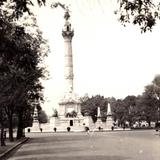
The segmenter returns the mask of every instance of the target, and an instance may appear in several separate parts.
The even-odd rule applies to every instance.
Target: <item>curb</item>
[[[4,160],[2,159],[4,158],[15,149],[21,145],[22,144],[28,141],[29,139],[29,137],[28,137],[26,138],[25,138],[21,141],[19,142],[15,145],[0,155],[0,159]]]

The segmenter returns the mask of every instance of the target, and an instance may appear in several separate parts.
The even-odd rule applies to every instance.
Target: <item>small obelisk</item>
[[[107,130],[111,130],[113,126],[114,121],[113,123],[113,121],[111,109],[110,102],[108,102],[107,109],[107,115],[106,124],[106,128]]]
[[[96,129],[99,129],[99,131],[101,127],[102,129],[102,123],[101,116],[100,107],[97,107],[97,118],[96,125]]]
[[[110,103],[108,102],[107,115],[108,116],[112,116],[111,110]]]
[[[97,117],[101,117],[100,108],[99,106],[97,109]]]

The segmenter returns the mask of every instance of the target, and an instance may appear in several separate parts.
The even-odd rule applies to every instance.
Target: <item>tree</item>
[[[160,119],[159,115],[160,103],[160,75],[156,75],[151,84],[146,86],[145,89],[144,93],[143,94],[145,99],[146,109],[145,111],[146,119],[149,123],[152,121],[158,121]]]
[[[138,110],[137,117],[137,121],[139,122],[143,121],[147,121],[147,122],[149,125],[150,126],[151,121],[155,121],[155,106],[154,102],[155,103],[153,99],[148,95],[145,93],[141,95],[137,100],[137,112]]]
[[[17,138],[20,138],[22,135],[22,131],[25,126],[24,122],[26,122],[28,116],[30,121],[31,117],[27,115],[30,115],[33,107],[38,105],[43,99],[42,89],[43,89],[40,79],[41,78],[45,77],[45,72],[44,68],[45,67],[38,65],[42,63],[44,56],[46,56],[47,50],[43,48],[47,42],[43,38],[41,32],[37,29],[36,34],[31,34],[27,33],[23,25],[19,26],[13,20],[13,14],[8,15],[8,13],[1,10],[0,15],[1,13],[1,21],[0,52],[0,68],[1,72],[0,77],[1,87],[0,85],[1,90],[0,95],[1,98],[0,103],[0,107],[4,107],[8,117],[11,120],[10,125],[12,125],[12,119],[13,113],[16,113],[18,120],[18,127]],[[12,137],[12,131],[10,135]],[[9,128],[12,129],[12,126]],[[35,24],[35,18],[34,21]]]
[[[9,4],[10,3],[13,3],[11,2],[15,3],[14,12],[13,14],[15,18],[18,18],[22,16],[24,12],[25,14],[26,12],[30,15],[32,15],[31,11],[30,10],[29,6],[33,6],[35,1],[31,0],[10,0]],[[37,0],[38,5],[40,6],[45,5],[46,0]],[[0,0],[0,5],[3,5],[6,1],[7,0]]]
[[[113,104],[112,102],[112,110],[114,121],[118,121],[118,126],[122,126],[125,122],[127,119],[127,111],[125,107],[124,102],[122,99],[117,99],[116,102],[115,100]]]
[[[121,126],[125,125],[126,122],[129,122],[130,126],[131,126],[134,121],[134,119],[136,111],[136,97],[132,95],[133,96],[127,96],[126,98],[122,99],[113,99],[112,104],[112,110],[114,121],[118,121],[118,125]]]
[[[90,97],[92,98],[86,97],[86,96],[81,99],[82,103],[81,104],[82,107],[81,108],[82,114],[85,115],[91,116],[94,122],[97,120],[97,108],[100,107],[102,117],[105,117],[106,119],[107,106],[108,100],[102,96],[98,95],[94,96]]]
[[[118,0],[119,8],[115,13],[119,15],[119,20],[125,27],[126,23],[132,23],[135,25],[139,25],[141,30],[141,32],[152,31],[153,26],[155,26],[160,17],[160,1],[158,4],[157,1],[149,0]]]
[[[5,123],[7,120],[6,113],[5,115],[4,108],[2,107],[0,107],[0,121],[1,135],[0,136],[1,146],[5,146],[4,132],[5,124]]]
[[[45,111],[44,110],[40,110],[38,115],[39,123],[47,123],[48,121],[48,117]]]
[[[39,33],[37,37],[30,37],[29,45],[30,50],[29,51],[26,47],[26,57],[24,58],[26,66],[24,67],[25,73],[25,77],[23,82],[22,83],[23,86],[25,86],[25,88],[23,88],[23,93],[25,94],[21,96],[23,96],[23,101],[20,103],[25,104],[20,106],[17,109],[17,113],[20,117],[19,116],[20,122],[19,120],[20,126],[19,124],[20,133],[19,131],[16,138],[21,137],[22,133],[22,129],[24,128],[23,119],[26,113],[26,111],[29,107],[32,111],[34,107],[36,107],[40,106],[40,102],[43,101],[43,92],[42,94],[43,87],[41,83],[40,78],[44,78],[45,76],[45,71],[43,67],[38,65],[41,64],[43,57],[46,56],[46,52],[44,55],[41,49],[41,45],[42,45],[46,42],[44,41],[43,40],[42,35]]]
[[[8,118],[9,122],[9,136],[11,141],[13,141],[12,121],[12,117],[15,109],[13,105],[12,104],[14,100],[16,93],[15,91],[13,94],[13,88],[11,92],[10,88],[11,86],[13,87],[15,83],[16,82],[12,82],[13,78],[13,76],[15,76],[12,65],[14,64],[9,60],[9,55],[13,54],[12,50],[16,50],[16,48],[10,39],[10,36],[15,26],[9,23],[7,17],[5,18],[7,19],[1,19],[1,30],[0,28],[2,35],[1,33],[0,39],[1,43],[0,44],[0,51],[1,55],[0,56],[1,60],[0,67],[1,72],[0,77],[1,100],[0,105],[3,109]],[[1,17],[4,16],[2,10],[1,11]],[[13,71],[12,74],[11,73],[10,75],[11,71]]]
[[[134,121],[135,114],[136,110],[136,96],[131,95],[133,96],[128,96],[123,100],[125,109],[126,110],[125,115],[126,113],[126,119],[129,123],[129,124],[131,127]]]

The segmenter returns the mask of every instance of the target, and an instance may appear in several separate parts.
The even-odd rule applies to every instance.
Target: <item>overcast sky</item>
[[[118,22],[117,17],[114,13],[116,9],[116,1],[110,0],[61,0],[59,1],[70,6],[71,14],[71,19],[72,25],[75,34],[72,41],[74,76],[74,91],[80,96],[87,94],[90,96],[98,94],[102,95],[106,97],[124,98],[128,95],[136,95],[141,94],[144,90],[144,86],[150,83],[156,74],[160,73],[159,44],[160,40],[159,29],[158,25],[154,28],[152,33],[141,34],[139,29],[137,27],[130,25],[124,27]],[[63,73],[64,65],[64,42],[61,33],[64,22],[63,16],[64,12],[63,8],[51,9],[47,7],[43,8],[37,10],[39,24],[45,36],[49,41],[51,50],[46,61],[50,75],[50,79],[45,82],[45,93],[46,101],[44,107],[49,113],[53,108],[57,108],[58,98],[63,95],[64,87],[64,71]]]

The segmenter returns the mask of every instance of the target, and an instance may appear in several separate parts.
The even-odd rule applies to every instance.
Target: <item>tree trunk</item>
[[[13,134],[13,128],[12,115],[9,117],[9,139],[12,143],[14,141]]]
[[[18,117],[18,124],[17,135],[17,139],[19,139],[23,137],[24,137],[23,134],[23,125],[22,118],[22,114],[19,114]]]
[[[151,121],[148,121],[148,124],[150,128],[151,126]]]
[[[132,126],[132,122],[133,121],[129,120],[129,125],[130,129]]]
[[[6,145],[5,143],[4,132],[4,128],[2,124],[1,126],[1,146],[5,146]]]
[[[25,129],[23,127],[22,133],[22,137],[25,137]]]

